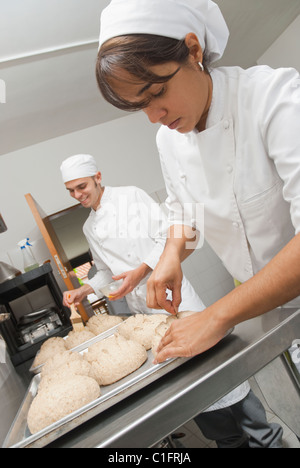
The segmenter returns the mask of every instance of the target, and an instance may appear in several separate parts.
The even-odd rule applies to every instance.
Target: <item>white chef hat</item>
[[[70,157],[64,160],[60,168],[62,177],[64,183],[81,178],[93,176],[98,172],[97,164],[93,156],[84,154],[79,154]]]
[[[210,0],[112,0],[108,6],[103,10],[101,15],[99,47],[107,40],[120,35],[139,34],[151,34],[164,36],[180,40],[184,38],[188,33],[192,32],[196,34],[203,50],[207,50],[209,61],[213,62],[219,59],[223,54],[228,40],[229,34],[227,26],[220,10],[217,4]]]

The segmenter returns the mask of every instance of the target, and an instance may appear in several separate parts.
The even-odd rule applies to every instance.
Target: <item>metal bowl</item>
[[[21,275],[21,271],[20,271],[12,266],[7,264],[3,262],[0,262],[0,284],[4,282],[14,278],[19,275]]]

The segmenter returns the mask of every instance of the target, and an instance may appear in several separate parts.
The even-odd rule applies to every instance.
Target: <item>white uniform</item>
[[[200,133],[181,134],[162,126],[156,137],[168,194],[167,205],[173,218],[179,222],[182,218],[182,207],[186,202],[204,203],[204,236],[233,277],[244,283],[269,262],[296,233],[300,232],[300,81],[298,72],[293,69],[283,69],[273,70],[265,65],[244,70],[238,67],[218,68],[212,71],[213,89],[213,98],[207,121],[207,129]],[[195,222],[190,218],[190,225]]]
[[[166,240],[165,236],[167,225],[165,216],[158,204],[141,189],[134,187],[106,187],[102,197],[100,206],[97,211],[92,210],[83,228],[84,233],[88,241],[98,273],[88,282],[93,288],[97,295],[101,295],[99,289],[106,284],[111,281],[111,276],[120,274],[131,269],[137,268],[142,262],[154,269],[164,248]],[[132,313],[161,313],[161,311],[147,308],[146,303],[146,284],[148,276],[125,298]],[[178,310],[182,311],[186,310],[197,311],[203,310],[205,306],[186,278],[184,276],[181,290],[182,301]],[[247,382],[227,395],[208,409],[210,411],[227,407],[243,399],[251,389]]]
[[[173,223],[185,223],[200,229],[204,226],[204,236],[233,277],[243,282],[250,278],[269,262],[296,233],[300,232],[300,140],[299,136],[300,108],[300,81],[298,72],[293,69],[272,70],[267,65],[244,70],[238,67],[219,68],[212,71],[213,97],[208,117],[206,130],[200,133],[194,131],[184,135],[162,126],[157,135],[157,143],[168,195],[166,203]],[[192,218],[190,203],[201,203],[204,207],[204,221]],[[235,390],[237,398],[247,390],[242,386]],[[216,404],[222,408],[224,398]],[[293,305],[300,302],[297,297]],[[225,397],[226,407],[229,395]]]
[[[83,228],[84,233],[89,244],[98,273],[88,282],[98,296],[102,296],[100,291],[101,287],[112,281],[112,276],[121,274],[127,271],[135,269],[143,263],[154,269],[160,257],[165,245],[167,224],[166,217],[156,202],[142,190],[136,187],[105,187],[100,206],[97,211],[92,210]],[[131,313],[161,313],[161,311],[147,308],[146,303],[146,285],[149,273],[131,293],[127,294],[126,299]],[[182,302],[178,310],[200,311],[206,308],[186,278],[184,277],[182,287]]]

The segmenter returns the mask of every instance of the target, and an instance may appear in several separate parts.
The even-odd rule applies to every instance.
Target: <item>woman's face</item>
[[[151,67],[151,71],[160,76],[166,76],[178,71],[171,79],[164,83],[157,83],[153,84],[140,81],[126,71],[120,69],[118,76],[119,79],[112,79],[110,83],[116,93],[121,97],[133,103],[138,102],[145,99],[149,99],[149,104],[142,110],[146,113],[151,123],[157,123],[168,126],[172,130],[176,130],[181,133],[186,133],[191,131],[196,128],[200,131],[205,129],[205,125],[208,112],[211,101],[212,89],[212,84],[210,76],[201,70],[198,64],[193,62],[187,65],[180,66],[175,62],[168,62],[168,63]]]

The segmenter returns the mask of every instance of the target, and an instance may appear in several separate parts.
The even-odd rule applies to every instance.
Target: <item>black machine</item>
[[[62,293],[55,279],[50,263],[47,263],[40,267],[11,279],[0,284],[0,332],[7,345],[8,352],[14,367],[29,360],[34,357],[44,341],[53,336],[66,336],[73,327],[70,318],[71,313],[69,309],[63,306],[62,302],[63,298]]]

